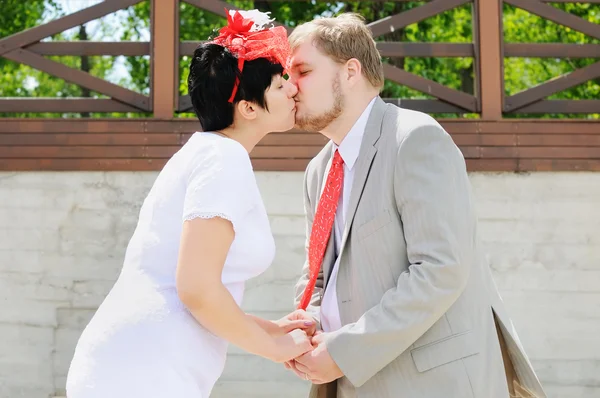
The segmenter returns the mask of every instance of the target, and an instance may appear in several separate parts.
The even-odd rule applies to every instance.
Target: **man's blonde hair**
[[[384,76],[380,53],[377,49],[371,33],[361,15],[353,13],[345,13],[336,17],[320,18],[298,26],[289,37],[290,46],[293,51],[306,41],[311,40],[320,51],[338,63],[344,63],[353,58],[357,59],[361,63],[363,76],[376,88],[381,89],[384,84]]]

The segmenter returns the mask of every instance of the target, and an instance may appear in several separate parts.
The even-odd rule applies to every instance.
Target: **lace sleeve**
[[[182,222],[196,218],[208,218],[219,217],[232,222],[235,231],[254,203],[253,187],[255,186],[255,180],[248,154],[243,148],[236,147],[237,143],[228,143],[224,148],[218,147],[207,155],[199,156],[194,163],[188,179],[183,209]]]
[[[217,217],[225,219],[233,223],[232,217],[224,213],[210,212],[196,212],[186,215],[184,215],[183,221],[191,220],[195,218],[201,218],[208,219]]]

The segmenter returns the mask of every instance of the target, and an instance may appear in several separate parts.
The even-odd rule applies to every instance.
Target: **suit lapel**
[[[350,196],[349,200],[341,246],[339,250],[339,255],[342,255],[357,208],[359,202],[374,158],[377,151],[376,144],[381,134],[381,128],[386,107],[385,101],[378,97],[375,101],[367,122],[357,161],[355,166],[356,168]]]

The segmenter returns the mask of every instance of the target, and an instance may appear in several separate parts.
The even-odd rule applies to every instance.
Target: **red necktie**
[[[325,187],[318,203],[316,213],[313,221],[309,243],[309,280],[302,297],[298,308],[305,310],[309,304],[312,296],[325,251],[331,234],[343,181],[344,170],[343,169],[343,161],[337,149],[334,154],[331,166],[327,178]]]

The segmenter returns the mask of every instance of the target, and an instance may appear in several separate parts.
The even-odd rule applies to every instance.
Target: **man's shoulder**
[[[434,138],[441,138],[446,139],[449,135],[436,119],[425,113],[418,111],[401,108],[393,104],[386,104],[387,108],[385,114],[382,125],[382,139],[379,148],[382,145],[395,153],[400,146],[410,138],[414,139],[419,137],[422,141],[425,137]]]
[[[443,129],[439,122],[431,116],[425,113],[418,111],[402,108],[393,104],[387,104],[386,116],[384,119],[385,128],[391,128],[396,131],[399,136],[404,136],[419,128],[429,126],[441,128]]]

